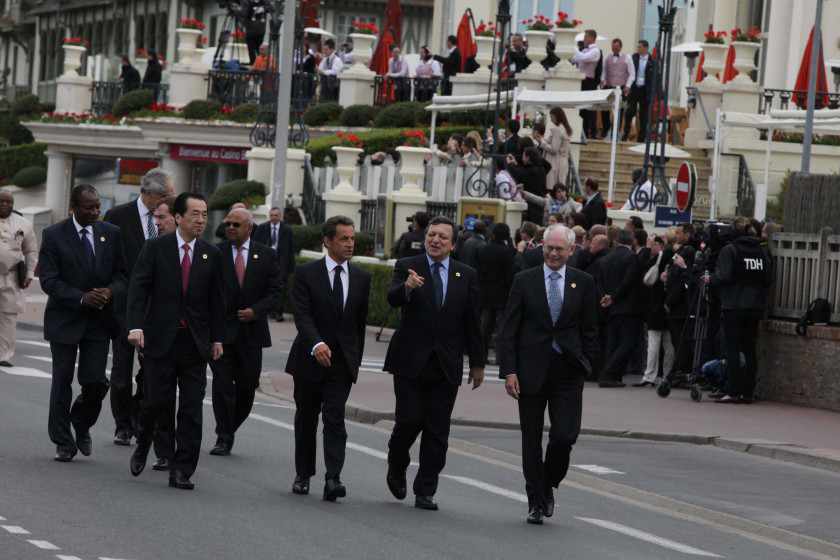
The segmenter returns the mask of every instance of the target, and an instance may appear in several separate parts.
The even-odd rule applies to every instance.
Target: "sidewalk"
[[[687,391],[674,390],[668,399],[659,398],[654,390],[644,388],[600,389],[595,384],[587,384],[584,390],[583,433],[587,434],[711,445],[840,472],[840,414],[832,412],[772,402],[757,402],[752,405],[720,405],[707,400],[697,404],[691,401]],[[370,423],[393,418],[394,399],[391,375],[380,372],[387,345],[375,341],[375,329],[369,327],[363,366],[358,383],[353,387],[347,407],[347,419]],[[461,387],[453,414],[453,423],[494,428],[519,429],[516,404],[505,392],[496,367],[489,366],[484,386],[474,391],[466,384]],[[292,401],[293,385],[291,377],[275,367],[264,373],[261,389],[265,394]],[[45,297],[36,284],[28,292],[27,311],[18,318],[24,328],[39,328],[42,324]],[[283,363],[286,359],[270,358],[273,352],[287,352],[295,333],[293,321],[270,324],[274,348],[267,353],[266,362]]]

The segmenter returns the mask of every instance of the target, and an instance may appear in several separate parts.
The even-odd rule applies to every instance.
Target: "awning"
[[[561,107],[565,109],[608,109],[612,107],[614,102],[614,90],[609,89],[586,91],[551,91],[522,89],[516,96],[516,104],[521,107]]]

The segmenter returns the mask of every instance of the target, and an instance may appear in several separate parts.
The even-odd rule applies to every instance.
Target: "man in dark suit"
[[[451,34],[447,39],[447,47],[448,51],[446,56],[436,55],[432,58],[441,63],[444,80],[442,90],[443,95],[451,95],[452,91],[452,87],[451,78],[461,71],[461,55],[457,45],[457,37]]]
[[[646,142],[651,94],[654,87],[656,61],[649,54],[649,43],[645,40],[639,40],[637,51],[632,57],[635,73],[628,97],[628,104],[622,141],[627,141],[634,116],[638,115],[638,131],[637,142]]]
[[[269,221],[258,225],[252,233],[253,240],[271,248],[276,257],[280,282],[286,287],[289,276],[295,271],[295,251],[292,230],[283,220],[282,210],[278,207],[272,207],[269,213]],[[276,299],[274,307],[269,310],[269,315],[277,321],[283,321],[283,305],[284,299],[282,295]]]
[[[583,383],[597,352],[596,288],[592,276],[565,265],[576,237],[569,228],[556,224],[548,227],[543,244],[545,258],[543,266],[526,270],[515,277],[497,344],[500,361],[500,377],[504,378],[507,393],[518,401],[522,439],[523,468],[529,504],[527,523],[541,524],[544,517],[552,517],[554,509],[554,489],[564,479],[569,467],[571,450],[579,435],[581,424]],[[546,406],[551,424],[544,462],[542,443]]]
[[[323,421],[325,474],[324,501],[333,501],[348,494],[340,478],[344,462],[347,436],[344,420],[344,409],[352,385],[357,379],[363,355],[371,278],[367,272],[348,263],[354,251],[355,231],[353,221],[344,215],[328,218],[323,227],[323,243],[327,251],[325,258],[302,265],[295,274],[292,296],[298,333],[292,346],[285,370],[294,377],[294,397],[297,409],[295,415],[295,459],[296,475],[292,492],[301,495],[309,494],[309,479],[316,473],[316,436],[319,412]]]
[[[599,189],[599,182],[591,177],[586,179],[584,186],[584,190],[586,197],[586,201],[581,211],[587,219],[586,227],[589,229],[595,225],[606,225],[607,221],[607,208]]]
[[[266,316],[281,295],[282,286],[274,253],[266,246],[251,240],[252,214],[243,208],[230,211],[224,222],[229,240],[218,245],[222,258],[226,308],[223,358],[211,365],[213,372],[212,399],[216,425],[217,442],[209,454],[223,456],[229,455],[233,446],[235,432],[250,414],[260,379],[263,348],[271,347],[271,339]]]
[[[400,326],[391,339],[383,369],[393,374],[396,400],[396,421],[389,443],[387,485],[396,498],[402,500],[407,494],[406,471],[410,463],[410,448],[421,433],[419,469],[414,481],[415,507],[428,510],[438,510],[433,498],[437,488],[439,474],[445,465],[451,416],[458,390],[463,378],[463,354],[469,354],[470,369],[468,378],[474,389],[480,386],[484,377],[485,355],[481,339],[479,315],[480,306],[478,278],[475,270],[450,258],[456,226],[450,219],[438,216],[430,222],[425,240],[426,254],[400,260],[396,263],[392,282],[387,296],[390,306],[402,309]]]
[[[496,330],[497,321],[505,308],[513,277],[514,259],[516,252],[512,245],[509,226],[504,223],[498,223],[493,226],[491,233],[491,240],[477,251],[477,270],[480,281],[481,309],[481,326],[483,343],[485,350],[485,357],[489,354],[492,338]]]
[[[135,264],[145,241],[158,236],[158,230],[154,220],[154,212],[159,203],[175,191],[170,177],[163,169],[156,168],[147,172],[141,180],[140,196],[134,201],[116,206],[107,212],[104,220],[120,228],[126,267],[126,275],[130,278]],[[113,339],[113,360],[111,376],[111,407],[116,426],[114,440],[115,445],[130,446],[137,414],[135,402],[132,396],[132,377],[134,361],[134,347],[128,343],[125,322],[126,303],[124,295],[115,301],[115,311],[122,330]]]
[[[70,462],[79,450],[86,457],[92,453],[92,442],[89,430],[96,422],[109,386],[105,373],[110,338],[115,335],[119,327],[114,315],[114,300],[124,296],[126,288],[125,266],[120,231],[116,226],[99,221],[100,201],[97,191],[91,185],[78,185],[71,191],[70,202],[72,216],[44,230],[39,259],[41,287],[48,296],[44,319],[44,338],[49,341],[52,358],[52,379],[50,396],[49,437],[57,445],[56,461]],[[81,392],[71,407],[73,374],[78,355],[78,376]],[[71,423],[76,437],[71,433]]]
[[[174,406],[177,386],[179,393],[175,442],[170,469],[169,486],[192,490],[194,486],[190,479],[197,465],[202,435],[202,412],[206,383],[206,367],[209,360],[219,360],[223,353],[224,325],[224,297],[221,254],[217,248],[200,239],[207,224],[207,203],[203,196],[195,193],[181,193],[176,199],[172,209],[178,226],[176,232],[150,240],[144,245],[135,267],[130,284],[127,309],[128,340],[144,354],[144,398],[138,422],[137,445],[130,462],[130,471],[137,477],[145,467],[156,419]]]
[[[626,386],[622,380],[639,339],[637,335],[643,328],[644,302],[644,286],[642,282],[643,271],[636,254],[632,251],[633,235],[629,230],[620,230],[617,239],[617,247],[600,262],[600,270],[603,294],[600,305],[608,310],[607,327],[608,359],[599,377],[599,388],[618,388]]]

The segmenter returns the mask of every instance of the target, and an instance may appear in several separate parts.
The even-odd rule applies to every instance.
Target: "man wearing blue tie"
[[[546,230],[543,243],[544,264],[521,272],[515,277],[497,342],[497,353],[500,363],[500,377],[504,378],[507,394],[518,400],[522,438],[523,470],[529,503],[528,523],[541,524],[544,517],[552,517],[554,509],[553,489],[564,479],[569,467],[571,450],[580,432],[583,383],[598,350],[596,287],[590,275],[566,265],[575,241],[575,234],[567,227],[555,223]],[[544,461],[542,443],[544,419],[547,407],[550,421],[549,439]]]

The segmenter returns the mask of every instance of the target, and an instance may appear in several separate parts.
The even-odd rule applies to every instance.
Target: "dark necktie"
[[[271,234],[271,247],[276,250],[277,242],[277,225],[272,224],[271,229],[272,227]]]
[[[92,269],[96,268],[95,267],[95,255],[91,241],[88,237],[89,233],[87,228],[83,228],[80,232],[81,237],[88,266]]]
[[[341,279],[341,273],[344,271],[340,265],[334,268],[334,276],[332,289],[334,305],[338,315],[340,318],[343,312],[344,300],[343,285]]]
[[[184,251],[184,255],[181,262],[182,289],[182,293],[186,294],[188,288],[191,268],[190,246],[188,243],[184,243],[182,247]]]
[[[440,276],[440,272],[442,268],[442,264],[436,261],[433,265],[432,276],[436,306],[438,310],[442,307],[444,297],[443,290],[443,284]]]
[[[147,222],[146,226],[147,232],[147,239],[153,239],[157,237],[158,233],[157,228],[153,221],[153,215],[150,211],[147,215]]]

